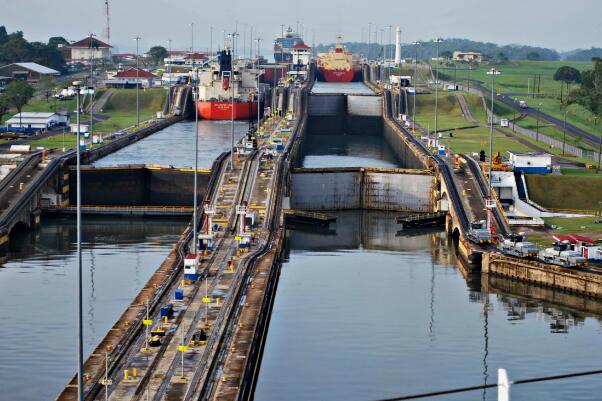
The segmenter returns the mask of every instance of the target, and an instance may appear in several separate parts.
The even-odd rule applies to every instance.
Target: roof
[[[57,114],[56,113],[50,112],[21,112],[23,113],[18,113],[13,116],[12,118],[19,118],[19,116],[22,118],[48,118],[53,116]]]
[[[136,54],[130,53],[112,53],[112,57],[115,58],[135,58],[136,56]]]
[[[530,151],[522,152],[512,151],[508,151],[509,154],[517,156],[522,156],[541,157],[550,157],[552,156],[548,153],[544,152],[528,152]]]
[[[202,60],[207,58],[207,55],[203,53],[198,53],[196,52],[192,54],[188,54],[183,58],[186,60]]]
[[[74,48],[92,48],[90,47],[99,48],[111,48],[112,46],[97,39],[89,37],[87,37],[81,40],[71,44],[69,47]]]
[[[28,70],[36,72],[40,74],[53,75],[60,75],[60,72],[58,71],[44,66],[33,62],[18,62],[20,63],[15,63],[4,66],[2,67],[6,67],[10,65],[15,65]]]
[[[563,242],[564,241],[568,241],[572,244],[576,244],[578,242],[592,243],[592,244],[596,242],[592,239],[581,235],[573,234],[562,235],[562,234],[555,233],[554,235],[553,233],[553,238],[557,241]]]
[[[119,72],[113,77],[118,78],[157,78],[155,75],[145,70],[140,68],[136,69],[135,67]]]
[[[296,44],[292,47],[295,49],[309,49],[311,48],[303,43],[300,42]]]

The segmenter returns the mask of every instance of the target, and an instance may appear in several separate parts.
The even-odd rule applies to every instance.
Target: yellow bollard
[[[133,368],[132,371],[132,376],[135,380],[137,377],[137,368]]]
[[[129,373],[128,369],[125,369],[124,372],[124,380],[127,380],[125,381],[129,380]]]

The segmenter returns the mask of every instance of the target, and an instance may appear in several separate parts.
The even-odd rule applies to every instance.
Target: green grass
[[[540,175],[526,175],[527,186],[530,199],[546,208],[582,210],[598,210],[600,206],[598,202],[602,200],[602,186],[597,178],[584,176]]]
[[[457,128],[471,126],[472,124],[467,121],[463,115],[461,108],[455,93],[443,93],[439,95],[438,106],[438,127],[439,131],[452,130]],[[427,128],[433,133],[435,129],[434,121],[435,117],[435,94],[425,94],[416,96],[416,122],[425,128]]]
[[[577,168],[562,168],[561,172],[563,176],[570,176],[585,177],[598,178],[602,178],[602,171],[598,174],[595,169]],[[601,183],[598,184],[602,184],[602,181]]]
[[[496,76],[496,93],[523,94],[512,96],[516,99],[527,101],[530,106],[535,107],[541,103],[541,110],[559,119],[564,119],[564,110],[561,106],[560,99],[560,83],[553,80],[553,75],[560,66],[571,66],[581,71],[592,70],[592,62],[546,61],[519,61],[500,64],[481,65],[468,72],[466,66],[459,64],[457,71],[457,81],[466,85],[466,79],[481,81],[486,87],[490,87],[491,77],[486,74],[490,68],[495,68],[501,71],[501,75]],[[600,124],[594,125],[594,114],[582,106],[574,103],[568,107],[567,122],[587,131],[596,133],[600,133]],[[534,98],[526,96],[528,92],[533,93],[533,78],[535,74],[541,74],[541,84],[540,97]],[[442,65],[440,71],[449,79],[453,79],[454,73],[453,67]],[[578,85],[572,85],[571,90],[577,89]],[[510,117],[506,113],[503,117]]]
[[[457,153],[470,153],[475,152],[477,153],[481,150],[485,150],[488,154],[489,144],[489,129],[484,127],[473,128],[453,131],[453,137],[448,137],[449,133],[444,133],[442,141],[445,145]],[[507,151],[527,151],[529,148],[513,139],[511,139],[496,131],[494,133],[494,152],[499,152],[503,155],[507,156]]]
[[[483,104],[482,98],[478,96],[465,93],[463,93],[466,100],[468,106],[474,118],[483,123],[487,123],[487,116],[485,108]]]
[[[41,139],[35,139],[28,142],[33,148],[38,147],[42,147],[46,149],[60,149],[64,147],[67,149],[71,148],[75,148],[76,144],[77,144],[76,135],[71,133],[66,133],[64,137],[64,143],[63,140],[63,135],[59,134]],[[89,137],[86,141],[86,145],[89,145],[91,143],[91,139]],[[93,145],[92,148],[99,146],[100,145]],[[105,143],[107,142],[105,139]]]
[[[602,231],[602,224],[594,222],[600,218],[594,217],[586,217],[564,218],[559,218],[555,217],[553,218],[544,218],[546,226],[559,233],[593,233]]]
[[[136,91],[131,89],[119,89],[114,91],[106,105],[104,106],[102,114],[110,118],[105,121],[99,122],[94,125],[94,129],[103,132],[113,132],[130,126],[136,123]],[[154,117],[155,113],[162,110],[167,94],[164,89],[149,89],[140,91],[140,120],[142,121]]]

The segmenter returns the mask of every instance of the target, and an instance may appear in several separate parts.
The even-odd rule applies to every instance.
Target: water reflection
[[[0,338],[4,339],[0,351],[2,399],[21,400],[53,399],[75,371],[76,265],[76,229],[73,219],[45,219],[43,227],[31,232],[22,232],[11,238],[9,258],[0,269]],[[85,217],[83,229],[84,337],[86,355],[93,349],[167,255],[182,231],[184,223],[180,220],[107,219],[96,220]]]
[[[283,265],[255,396],[256,400],[369,400],[495,382],[497,368],[507,368],[512,379],[551,375],[597,368],[602,352],[596,345],[601,340],[600,320],[602,304],[566,294],[494,277],[469,274],[460,267],[444,233],[432,233],[396,236],[395,214],[363,212],[338,213],[338,221],[329,231],[289,230],[287,237],[289,249],[288,259]],[[513,387],[513,400],[596,400],[602,389],[600,379],[583,377],[562,381]],[[496,400],[494,389],[444,397],[448,400]]]
[[[171,165],[175,167],[194,167],[194,143],[195,121],[183,121],[170,126],[140,141],[126,147],[103,158],[94,163],[97,166],[109,166],[129,164],[164,165]],[[200,120],[199,125],[199,167],[209,168],[217,156],[231,147],[231,123],[227,121],[216,121]],[[248,122],[235,121],[234,130],[234,138],[235,144],[248,131]]]

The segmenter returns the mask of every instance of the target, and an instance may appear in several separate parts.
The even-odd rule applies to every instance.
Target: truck
[[[538,257],[543,262],[561,266],[564,267],[578,267],[585,266],[587,261],[580,253],[571,249],[571,244],[567,241],[553,243],[553,248],[547,248],[539,252]]]
[[[519,107],[522,109],[527,109],[528,107],[528,105],[526,101],[522,100],[520,100],[519,103]]]
[[[524,233],[516,234],[512,233],[499,244],[499,249],[503,254],[517,257],[522,258],[536,258],[538,254],[538,248],[532,243],[526,240]]]
[[[480,221],[474,221],[470,223],[470,228],[468,234],[469,239],[477,243],[490,243],[492,240],[492,236],[490,231],[486,224],[486,221],[482,220]]]

